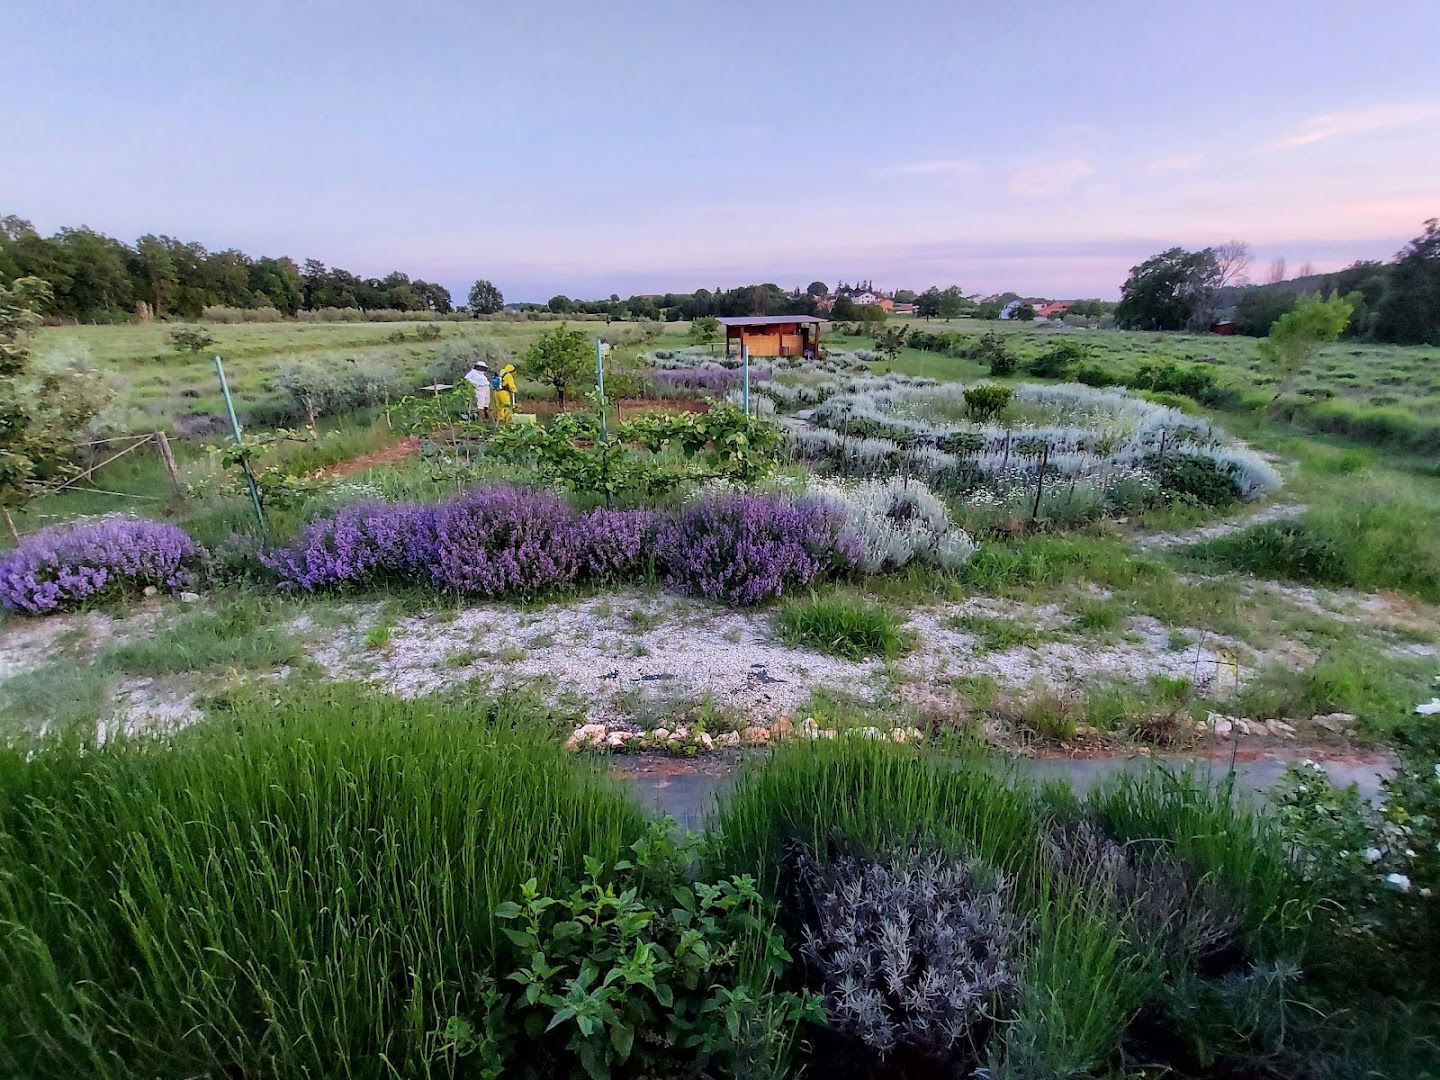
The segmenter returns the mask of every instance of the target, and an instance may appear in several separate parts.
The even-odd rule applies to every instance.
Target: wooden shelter
[[[725,329],[725,351],[727,358],[738,358],[742,346],[748,348],[749,357],[815,357],[819,355],[821,326],[824,320],[814,315],[778,315],[750,317],[724,317],[717,320]]]

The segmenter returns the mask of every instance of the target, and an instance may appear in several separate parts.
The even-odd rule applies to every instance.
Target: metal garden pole
[[[742,342],[741,348],[742,370],[742,406],[747,418],[749,417],[750,387],[750,372],[748,346]]]
[[[239,448],[244,446],[242,433],[221,358],[218,354],[214,358],[218,377],[229,415],[235,440]],[[268,537],[268,528],[262,507],[258,490],[248,461],[242,455],[240,463],[245,476],[257,522],[262,534]]]
[[[596,381],[599,412],[600,436],[602,442],[607,440],[606,403],[605,399],[603,366],[604,344],[603,340],[597,337],[596,342]]]

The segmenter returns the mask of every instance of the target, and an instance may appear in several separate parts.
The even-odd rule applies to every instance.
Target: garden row
[[[1114,781],[1083,796],[1019,784],[988,763],[858,738],[792,742],[747,769],[700,840],[676,840],[546,736],[546,718],[511,704],[400,702],[336,686],[308,693],[233,697],[225,723],[201,724],[168,738],[0,747],[0,1072],[17,1076],[690,1076],[874,1075],[1109,1076],[1159,1068],[1174,1076],[1422,1076],[1435,1062],[1419,1033],[1435,1016],[1396,1001],[1435,986],[1433,759],[1416,758],[1386,792],[1399,813],[1377,822],[1306,775],[1281,820],[1251,816],[1228,791],[1161,774]]]
[[[149,589],[177,590],[203,580],[262,574],[280,587],[307,590],[417,586],[479,597],[537,597],[583,583],[602,585],[659,581],[672,588],[727,604],[758,604],[824,579],[900,568],[915,559],[954,569],[970,558],[975,546],[951,521],[944,505],[922,485],[884,482],[796,494],[739,494],[699,497],[672,513],[646,509],[577,511],[556,497],[506,485],[483,488],[435,505],[358,503],[307,524],[291,544],[257,552],[240,540],[217,551],[207,551],[176,525],[126,518],[40,530],[0,558],[0,604],[13,611],[42,614]]]
[[[933,385],[890,378],[826,397],[809,415],[814,427],[792,430],[791,441],[801,460],[843,475],[869,476],[899,473],[923,478],[943,494],[1048,519],[1078,520],[1109,511],[1130,513],[1162,501],[1181,499],[1215,507],[1272,494],[1281,485],[1277,472],[1257,454],[1227,441],[1219,430],[1179,411],[1122,393],[1075,386],[987,386]]]

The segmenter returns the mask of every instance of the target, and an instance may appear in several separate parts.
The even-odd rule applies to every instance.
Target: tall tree
[[[144,296],[157,316],[163,316],[169,309],[169,302],[179,282],[175,263],[168,245],[160,238],[150,233],[139,238],[136,245],[136,262],[140,278],[144,284]]]
[[[485,279],[477,279],[471,286],[468,296],[468,305],[472,315],[491,314],[499,312],[505,305],[501,291],[491,282]]]
[[[569,330],[563,324],[544,332],[531,344],[524,357],[524,373],[554,388],[558,402],[563,406],[570,388],[588,375],[593,369],[592,356],[586,334],[580,330]]]
[[[818,298],[827,296],[829,292],[828,286],[822,281],[817,280],[811,282],[805,291],[810,295]]]
[[[1192,252],[1176,247],[1155,255],[1131,269],[1130,276],[1122,287],[1122,297],[1114,312],[1117,325],[1126,329],[1151,330],[1183,330],[1209,301],[1220,269],[1212,249]]]
[[[1432,218],[1424,223],[1423,232],[1396,255],[1383,296],[1378,305],[1374,332],[1386,341],[1417,344],[1440,344],[1440,220]]]

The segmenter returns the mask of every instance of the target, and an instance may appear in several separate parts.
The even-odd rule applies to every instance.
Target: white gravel
[[[872,697],[882,670],[877,662],[853,663],[809,651],[789,648],[774,635],[769,614],[735,611],[678,597],[625,591],[572,603],[555,603],[533,612],[502,604],[484,604],[462,610],[451,620],[421,614],[396,621],[386,647],[366,650],[364,631],[377,620],[378,611],[358,612],[354,624],[313,651],[314,661],[333,678],[364,678],[400,696],[418,696],[472,680],[489,690],[510,687],[535,689],[552,702],[568,702],[594,722],[622,719],[634,712],[634,700],[675,701],[711,696],[716,704],[754,718],[772,719],[804,700],[816,686]]]
[[[1134,543],[1143,550],[1149,550],[1196,544],[1231,534],[1260,523],[1294,517],[1306,511],[1308,507],[1302,504],[1276,504],[1263,507],[1242,517],[1179,532],[1147,534],[1138,534],[1132,537]]]

